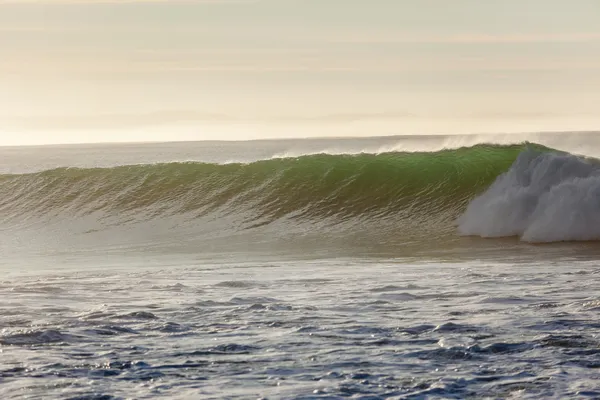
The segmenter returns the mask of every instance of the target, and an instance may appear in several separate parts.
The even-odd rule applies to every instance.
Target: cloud
[[[0,64],[0,75],[12,76],[15,80],[36,77],[87,78],[132,79],[136,81],[158,76],[176,80],[188,79],[192,76],[210,76],[215,74],[236,75],[287,73],[301,74],[344,73],[360,74],[381,73],[405,73],[410,74],[472,72],[549,72],[600,71],[600,59],[593,57],[566,59],[557,54],[545,57],[526,56],[451,56],[425,55],[406,57],[401,54],[388,54],[376,58],[368,57],[361,51],[345,54],[322,51],[307,52],[282,51],[245,48],[238,52],[231,48],[227,53],[197,51],[190,54],[183,52],[120,52],[116,51],[100,52],[46,52],[34,53],[17,50],[5,52],[4,60]]]
[[[133,4],[137,3],[141,4],[146,3],[199,4],[215,5],[224,4],[248,4],[260,2],[264,0],[0,0],[0,6],[5,5],[41,4],[46,5],[82,5],[86,4],[90,5],[97,4],[111,4],[115,5],[126,4]]]
[[[400,44],[404,43],[411,44],[515,44],[538,43],[572,43],[581,42],[600,41],[600,32],[560,33],[537,33],[515,34],[488,34],[472,33],[440,35],[407,35],[391,33],[366,33],[364,32],[356,35],[351,34],[335,37],[329,40],[334,43],[365,44]]]
[[[183,124],[196,124],[200,123],[215,124],[242,123],[244,124],[275,123],[310,124],[317,123],[347,123],[363,121],[393,120],[404,118],[412,118],[416,115],[403,112],[384,112],[370,113],[366,112],[308,115],[292,115],[244,116],[204,112],[196,110],[163,110],[145,113],[78,115],[53,115],[41,116],[29,115],[25,117],[13,116],[2,116],[1,128],[15,131],[30,130],[40,128],[51,131],[60,130],[131,128],[150,126],[156,127]]]
[[[90,128],[98,129],[120,127],[122,128],[135,127],[169,125],[181,123],[200,122],[231,122],[235,120],[233,117],[223,114],[219,114],[189,110],[165,110],[155,112],[131,114],[108,114],[86,115],[68,115],[13,117],[3,116],[2,128],[13,130],[43,128],[49,130],[91,129]]]

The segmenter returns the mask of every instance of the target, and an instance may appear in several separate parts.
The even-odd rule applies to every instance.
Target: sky
[[[585,0],[121,0],[0,0],[0,145],[120,141],[205,140],[214,139],[241,140],[272,137],[358,136],[588,130],[600,130],[600,0]]]

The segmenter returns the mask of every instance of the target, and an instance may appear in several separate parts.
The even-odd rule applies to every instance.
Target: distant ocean
[[[127,399],[156,398],[251,399],[600,398],[600,160],[600,132],[512,135],[418,136],[253,141],[0,147],[0,399]]]

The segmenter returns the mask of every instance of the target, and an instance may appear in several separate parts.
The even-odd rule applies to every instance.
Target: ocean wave
[[[5,223],[41,218],[46,220],[109,219],[120,226],[144,221],[180,217],[179,225],[207,217],[196,229],[211,229],[215,232],[235,232],[250,230],[275,224],[285,224],[289,231],[292,225],[304,224],[306,230],[328,232],[333,225],[351,224],[355,230],[369,230],[397,238],[469,235],[486,237],[519,236],[522,240],[535,242],[600,239],[600,170],[596,161],[530,143],[515,145],[496,145],[486,144],[434,152],[392,152],[377,154],[319,154],[263,160],[247,163],[216,164],[192,162],[120,166],[108,168],[61,168],[26,174],[0,175],[0,211]],[[96,225],[87,232],[96,232],[102,228]]]

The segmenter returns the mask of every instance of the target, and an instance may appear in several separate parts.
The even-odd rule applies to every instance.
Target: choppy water
[[[98,271],[69,270],[41,275],[20,276],[13,274],[0,282],[1,347],[0,388],[1,398],[75,398],[79,399],[162,398],[532,398],[600,397],[600,331],[599,262],[570,260],[539,263],[461,262],[416,262],[408,260],[328,260],[246,263],[114,267]]]
[[[70,174],[66,185],[57,170],[30,175],[14,175],[70,165],[114,167],[115,159],[105,166],[100,158],[133,150],[119,145],[112,151],[84,148],[52,149],[3,149],[7,159],[22,160],[22,165],[3,165],[3,184],[17,182],[0,197],[0,399],[145,399],[149,398],[268,399],[600,398],[600,246],[597,241],[533,244],[520,240],[533,225],[542,238],[593,238],[597,233],[597,164],[572,155],[527,157],[490,187],[462,169],[485,193],[476,202],[470,188],[444,198],[453,213],[464,210],[465,227],[482,237],[513,230],[513,238],[460,237],[458,228],[436,214],[441,209],[408,203],[387,201],[361,184],[366,166],[338,176],[353,185],[351,209],[323,189],[321,199],[302,205],[341,212],[311,214],[305,219],[282,214],[259,226],[239,226],[227,211],[199,216],[172,207],[162,212],[140,213],[149,207],[130,207],[127,189],[105,180],[94,198],[101,207],[89,214],[78,208],[93,185]],[[189,145],[183,145],[179,158],[173,143],[167,155],[159,144],[123,158],[120,163],[174,162],[188,157]],[[391,153],[384,157],[349,158],[369,167],[391,160],[397,167],[405,164]],[[144,177],[134,187],[153,194],[166,183]],[[428,194],[444,195],[452,181],[441,179]],[[194,179],[184,179],[179,190],[199,181],[203,172],[193,172]],[[383,186],[392,190],[405,187],[401,176]],[[277,152],[293,152],[289,142],[271,144]],[[117,205],[102,189],[120,189]],[[369,192],[378,208],[361,209]],[[443,225],[443,237],[411,233],[432,231]],[[211,157],[227,163],[230,152],[216,154],[207,150]],[[520,149],[511,146],[501,157],[517,157]],[[160,205],[174,198],[159,193]],[[246,157],[265,158],[261,150]],[[294,196],[294,186],[281,186]],[[572,196],[559,197],[567,187]],[[404,152],[402,158],[420,160]],[[89,170],[100,177],[105,170]],[[502,173],[500,163],[491,172]],[[383,144],[373,139],[372,148]]]

